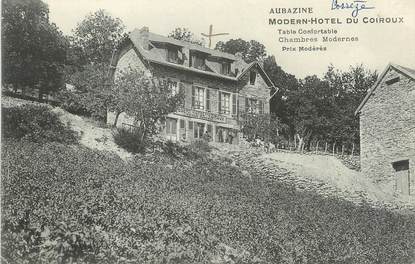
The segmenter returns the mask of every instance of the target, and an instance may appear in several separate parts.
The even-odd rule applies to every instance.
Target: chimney
[[[149,29],[146,25],[139,30],[140,38],[140,43],[142,47],[146,50],[149,50]]]

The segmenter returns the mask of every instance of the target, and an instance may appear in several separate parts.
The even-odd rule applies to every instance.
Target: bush
[[[2,115],[3,137],[8,138],[23,139],[43,143],[48,141],[69,144],[77,143],[79,138],[76,132],[70,129],[69,125],[65,125],[60,121],[59,116],[55,113],[51,112],[47,106],[39,105],[32,105],[28,104],[15,107],[7,108],[2,108]]]
[[[198,139],[193,141],[186,147],[189,149],[189,150],[200,156],[204,156],[209,152],[211,151],[211,147],[209,145],[208,141],[207,141],[203,139]]]
[[[77,115],[85,116],[90,117],[91,115],[90,111],[85,107],[83,96],[85,96],[81,94],[65,90],[61,91],[57,94],[57,99],[59,102],[59,106],[70,113]]]
[[[144,153],[146,148],[149,143],[145,141],[147,140],[142,136],[143,132],[137,127],[133,127],[135,128],[117,128],[113,130],[113,134],[114,142],[119,146],[132,153]]]

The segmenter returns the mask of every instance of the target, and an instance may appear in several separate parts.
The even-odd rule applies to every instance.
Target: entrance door
[[[395,175],[397,192],[398,192],[404,195],[409,195],[410,193],[410,181],[409,164],[409,160],[401,160],[403,161],[399,161],[392,163],[392,165],[395,170]]]

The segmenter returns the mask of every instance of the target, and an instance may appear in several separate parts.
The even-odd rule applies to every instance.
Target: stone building
[[[205,132],[214,141],[237,144],[241,135],[239,131],[241,118],[245,112],[264,113],[269,113],[269,101],[271,90],[274,89],[272,82],[258,62],[246,63],[238,56],[210,49],[191,43],[170,38],[149,32],[147,26],[140,29],[135,29],[119,46],[114,56],[112,63],[114,70],[114,77],[120,71],[129,67],[139,69],[163,82],[173,90],[183,89],[185,93],[185,104],[176,112],[168,115],[162,134],[173,141],[190,141],[202,137]],[[121,115],[118,120],[119,125],[132,125],[133,121],[126,116]],[[113,113],[109,113],[107,122],[112,123],[115,117]]]
[[[363,174],[379,184],[388,192],[405,197],[413,197],[415,194],[415,70],[393,64],[389,64],[379,77],[375,84],[368,92],[366,96],[355,112],[360,115],[361,169]]]

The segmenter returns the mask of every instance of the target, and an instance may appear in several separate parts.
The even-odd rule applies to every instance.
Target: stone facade
[[[415,195],[415,82],[413,77],[399,70],[400,68],[389,66],[380,77],[378,81],[372,89],[358,111],[360,111],[361,167],[363,174],[382,186],[390,193],[407,197]]]
[[[185,141],[189,142],[200,137],[207,132],[212,141],[229,141],[232,136],[232,144],[238,144],[241,135],[239,131],[241,118],[246,111],[253,111],[248,105],[256,105],[255,111],[262,113],[269,113],[269,98],[271,90],[269,80],[258,63],[254,63],[249,65],[243,62],[233,62],[229,71],[234,71],[234,75],[219,76],[218,71],[219,63],[209,62],[210,69],[214,69],[215,73],[185,68],[181,65],[176,67],[170,63],[160,63],[148,58],[150,52],[135,46],[134,41],[126,41],[115,55],[115,65],[114,77],[124,70],[130,67],[143,71],[152,76],[165,81],[185,91],[185,105],[175,113],[169,114],[163,132],[166,137],[175,141]],[[133,125],[133,120],[124,114],[120,114],[117,125]],[[167,56],[167,52],[159,48],[150,51],[163,58]],[[195,89],[203,100],[202,105],[195,106]],[[137,42],[147,46],[149,41],[142,41],[143,32],[140,31]],[[114,113],[108,113],[108,122],[113,123],[115,117]],[[218,61],[218,51],[214,51],[214,59]],[[243,65],[239,72],[235,69],[238,65]],[[157,38],[157,45],[164,47],[160,43],[161,39]],[[224,59],[234,55],[224,54]],[[185,60],[183,66],[190,62]],[[146,30],[143,36],[148,37]],[[251,80],[253,74],[255,81]],[[245,73],[241,73],[245,69]]]

